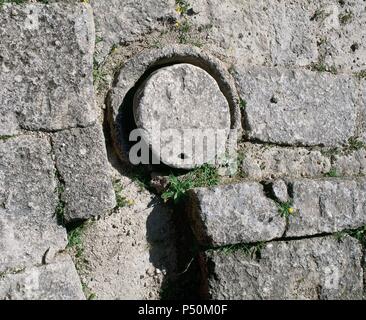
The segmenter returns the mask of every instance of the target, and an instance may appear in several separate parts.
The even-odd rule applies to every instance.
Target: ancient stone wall
[[[366,291],[366,179],[366,3],[362,0],[280,1],[248,0],[96,0],[22,1],[0,0],[0,299],[148,299],[193,297],[216,299],[364,299]],[[181,165],[191,154],[162,154],[163,165],[132,165],[129,156],[132,145],[128,138],[133,128],[142,128],[148,132],[146,143],[151,146],[155,140],[150,128],[156,124],[175,129],[228,129],[221,142],[225,146],[235,142],[235,152],[217,165],[205,165],[196,158],[191,166]],[[177,141],[165,140],[164,146],[175,147]]]

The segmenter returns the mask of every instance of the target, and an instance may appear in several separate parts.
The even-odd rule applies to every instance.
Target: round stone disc
[[[230,127],[230,111],[228,103],[214,78],[204,70],[191,64],[182,63],[162,68],[151,74],[137,90],[134,99],[134,117],[138,128],[144,129],[147,141],[155,155],[160,155],[160,160],[167,165],[177,168],[193,168],[213,160],[219,153],[223,152]]]

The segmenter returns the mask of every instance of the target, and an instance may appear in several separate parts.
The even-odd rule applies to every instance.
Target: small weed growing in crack
[[[188,11],[190,8],[190,4],[185,0],[177,0],[175,1],[176,5],[176,12],[180,14],[181,15],[186,15]]]
[[[258,242],[260,243],[250,244],[236,244],[223,246],[221,247],[208,249],[207,251],[214,251],[221,252],[224,254],[230,254],[239,251],[243,252],[246,256],[253,258],[257,257],[258,258],[260,257],[260,253],[261,251],[265,246],[265,242]]]
[[[68,232],[68,247],[70,248],[74,248],[76,251],[76,258],[80,258],[83,252],[83,246],[82,239],[84,226],[82,225]]]
[[[366,70],[362,70],[362,71],[355,73],[355,75],[359,80],[364,79],[366,79]]]
[[[344,237],[348,235],[352,237],[357,239],[365,248],[366,244],[366,225],[359,228],[351,230],[346,230],[340,231],[334,234],[334,235],[338,241],[342,241],[344,238]]]
[[[24,267],[16,267],[18,268],[14,268],[8,269],[4,271],[0,272],[0,279],[4,277],[9,274],[13,274],[11,275],[18,274],[24,272],[26,268]]]
[[[97,296],[84,282],[80,283],[82,284],[82,289],[84,293],[85,297],[86,295],[87,300],[94,300],[98,297]]]
[[[294,209],[291,201],[286,201],[288,202],[277,203],[278,209],[281,216],[287,219],[288,218],[297,212],[296,211],[295,209]]]
[[[188,190],[192,188],[201,187],[208,187],[213,186],[218,184],[219,180],[219,176],[217,168],[208,164],[202,166],[197,168],[186,175],[181,177],[178,177],[172,174],[169,177],[169,184],[168,188],[162,195],[162,199],[166,202],[171,199],[176,203],[180,201],[185,195]]]
[[[169,186],[167,190],[162,194],[162,199],[166,202],[170,199],[172,199],[176,203],[186,194],[187,190],[192,189],[193,185],[192,181],[184,179],[185,178],[182,179],[173,175],[169,175]]]
[[[121,193],[123,189],[121,185],[119,179],[118,181],[114,181],[113,184],[114,189],[115,193],[116,201],[116,208],[121,208],[126,206],[127,204],[128,206],[128,201]]]
[[[328,72],[333,74],[337,74],[337,68],[333,65],[334,66],[329,66],[326,64],[322,62],[315,62],[317,63],[312,63],[310,66],[310,70],[320,72]]]
[[[0,136],[0,141],[5,141],[13,137],[11,136],[6,135],[4,136]]]
[[[64,216],[65,212],[65,203],[63,201],[59,201],[56,207],[55,212],[55,217],[56,215],[57,222],[59,225],[63,225],[65,224],[65,220]]]
[[[93,74],[94,84],[105,83],[107,82],[106,77],[106,73],[102,71],[102,70],[98,68],[94,68],[93,70]]]
[[[183,44],[187,44],[189,41],[189,35],[188,35],[191,28],[191,26],[187,19],[185,19],[181,22],[178,21],[176,24],[176,27],[178,31],[178,37],[179,43]]]
[[[352,137],[354,138],[350,138],[348,142],[348,149],[351,151],[359,150],[363,148],[365,148],[365,144],[357,138]]]
[[[208,164],[206,164],[196,169],[188,174],[188,179],[190,179],[193,183],[193,187],[208,187],[216,185],[219,183],[219,175],[216,167],[213,166]]]
[[[326,173],[325,174],[326,177],[337,177],[339,176],[335,168],[331,168],[330,171],[329,171]]]
[[[339,15],[339,20],[342,25],[345,25],[351,21],[353,17],[353,13],[350,11],[343,13]]]
[[[20,4],[25,3],[28,1],[26,0],[0,0],[0,7],[6,3],[11,3]]]
[[[239,106],[241,110],[245,110],[245,109],[247,106],[247,102],[241,98],[239,98]]]

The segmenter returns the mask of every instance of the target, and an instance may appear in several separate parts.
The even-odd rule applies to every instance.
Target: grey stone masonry
[[[347,144],[349,139],[356,133],[356,129],[359,98],[358,99],[359,87],[358,83],[353,77],[346,75],[332,75],[326,72],[321,73],[304,70],[291,70],[280,68],[246,67],[237,66],[234,73],[241,98],[246,101],[246,107],[244,111],[248,139],[284,145],[325,146],[338,146]]]
[[[366,225],[366,178],[332,178],[291,180],[286,183],[281,180],[273,181],[272,190],[265,193],[261,184],[254,182],[243,182],[231,185],[226,185],[210,188],[202,188],[192,189],[189,193],[189,205],[187,209],[191,219],[192,228],[199,242],[204,245],[218,246],[241,243],[251,243],[270,240],[283,237],[301,237],[329,233],[333,233],[347,229],[355,229]],[[281,217],[281,202],[288,202],[289,206],[293,208],[293,212],[289,212],[289,216],[286,228],[285,227],[285,218]],[[282,190],[278,190],[280,183]]]
[[[174,9],[175,7],[175,0],[91,0],[90,3],[93,8],[94,15],[96,23],[96,27],[97,35],[100,40],[96,46],[96,57],[100,62],[107,56],[113,46],[138,40],[142,38],[145,34],[150,33],[155,30],[162,30],[164,25],[170,20],[175,18],[177,14]]]
[[[79,278],[73,262],[69,256],[60,256],[54,263],[27,268],[23,270],[16,270],[11,273],[0,276],[0,299],[3,300],[84,300],[85,298]]]
[[[256,258],[246,254],[243,250],[227,253],[219,250],[206,253],[206,257],[201,261],[203,273],[208,275],[208,279],[203,289],[203,294],[213,299],[305,299],[313,300],[326,299],[362,299],[363,290],[362,249],[357,240],[348,236],[339,242],[334,236],[326,237],[307,239],[286,242],[282,241],[268,243],[260,252],[260,257]]]
[[[57,224],[55,211],[58,200],[54,164],[51,157],[51,147],[48,138],[28,136],[0,140],[0,273],[12,268],[19,268],[41,263],[45,256],[50,260],[59,250],[63,250],[67,243],[66,230]]]
[[[281,237],[285,230],[285,219],[280,216],[276,203],[265,196],[262,184],[254,182],[244,182],[239,184],[221,186],[210,188],[199,188],[191,190],[189,199],[190,203],[188,210],[192,223],[193,230],[199,242],[204,245],[212,245],[217,246],[222,245],[263,241],[267,241],[272,239]]]
[[[304,148],[295,148],[272,146],[246,143],[240,150],[243,156],[241,163],[241,169],[248,179],[261,181],[268,179],[276,179],[286,177],[294,177],[298,178],[305,177],[311,177],[322,176],[331,170],[331,163],[329,158],[323,155],[320,151],[314,150],[310,151]]]
[[[10,5],[3,5],[0,12],[0,135],[16,135],[20,129],[50,131],[79,126],[87,126],[96,121],[96,111],[94,98],[93,79],[92,73],[94,44],[95,38],[93,18],[89,4],[69,4],[61,3],[48,5],[38,4]]]
[[[189,2],[196,14],[190,17],[190,22],[198,28],[203,34],[204,42],[211,50],[234,59],[235,63],[239,62],[246,65],[289,66],[307,66],[315,64],[332,67],[341,72],[357,72],[365,69],[366,63],[366,47],[365,43],[366,31],[364,27],[366,20],[366,13],[363,0],[349,0],[345,1],[329,0],[307,1],[309,0],[283,1],[248,0],[244,1],[232,0],[197,0]]]
[[[64,187],[62,191],[61,198],[65,205],[65,220],[68,221],[80,219],[87,219],[93,216],[101,215],[115,206],[116,202],[109,169],[103,132],[101,125],[98,124],[91,127],[85,128],[76,128],[59,132],[52,135],[53,150],[55,155],[56,165],[62,183]]]
[[[292,183],[293,195],[293,205],[296,211],[294,215],[290,217],[286,236],[306,236],[324,233],[332,233],[346,229],[351,229],[360,227],[366,224],[366,178],[360,178],[350,179],[342,178],[330,178],[319,180],[300,180]]]

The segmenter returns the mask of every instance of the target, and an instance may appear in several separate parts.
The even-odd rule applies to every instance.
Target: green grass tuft
[[[335,168],[331,168],[330,171],[325,174],[325,176],[330,177],[337,177],[339,176],[338,173]]]
[[[217,169],[213,165],[206,164],[202,166],[197,168],[186,175],[181,177],[178,177],[172,174],[169,177],[169,186],[167,190],[162,194],[162,199],[166,202],[172,200],[176,203],[180,201],[185,195],[188,190],[192,188],[201,187],[208,187],[216,185],[219,183],[219,177]]]
[[[289,201],[285,202],[277,203],[279,214],[280,212],[281,217],[288,218],[296,212],[291,201]]]
[[[83,235],[84,227],[85,226],[81,225],[72,230],[68,232],[68,247],[71,248],[75,248],[76,252],[76,257],[79,258],[80,258],[83,252],[83,244],[82,239]]]

